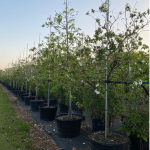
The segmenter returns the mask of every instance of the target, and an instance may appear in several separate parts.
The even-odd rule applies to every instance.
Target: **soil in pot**
[[[130,150],[149,150],[149,139],[148,142],[144,141],[144,140],[137,137],[131,136],[129,137],[131,142],[131,146]]]
[[[35,112],[39,111],[39,106],[45,102],[42,100],[37,100],[39,101],[34,100],[30,100],[30,107],[31,111],[37,111]]]
[[[58,129],[58,136],[64,138],[74,138],[80,135],[81,122],[82,118],[81,116],[73,115],[72,114],[72,118],[71,121],[68,117],[68,115],[64,114],[60,115],[59,114],[56,118],[57,125]]]
[[[42,105],[39,107],[40,113],[40,118],[41,120],[50,121],[54,120],[56,115],[57,109],[57,107],[53,106],[46,106]]]
[[[30,100],[35,100],[35,96],[24,96],[25,105],[29,105],[28,106],[30,105]]]
[[[90,140],[91,144],[91,150],[128,150],[129,146],[129,138],[123,134],[122,134],[118,132],[112,132],[112,135],[111,136],[107,136],[107,138],[105,138],[105,132],[103,131],[96,131],[98,132],[94,132],[92,133],[88,136]]]
[[[68,107],[67,105],[60,103],[59,104],[59,109],[60,113],[68,113],[69,108]]]

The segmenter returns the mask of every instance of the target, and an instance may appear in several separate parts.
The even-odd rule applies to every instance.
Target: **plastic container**
[[[54,106],[58,107],[58,100],[50,100],[49,102],[50,106]]]
[[[149,140],[148,138],[148,142],[147,142],[142,139],[141,138],[141,142],[140,143],[140,138],[131,136],[129,137],[131,142],[131,146],[130,150],[149,150]]]
[[[57,117],[64,115],[68,115],[66,114],[62,114],[60,115],[59,115],[56,117],[57,126],[58,130],[58,136],[64,138],[74,138],[80,135],[80,130],[82,117],[81,119],[71,120],[63,120],[57,119]]]
[[[57,109],[57,107],[55,107],[53,108],[40,106],[39,108],[40,112],[40,118],[41,120],[50,121],[54,120],[56,115]]]
[[[28,96],[30,94],[26,93],[23,93],[25,94],[21,94],[20,97],[21,100],[24,101],[24,96]]]
[[[59,104],[59,109],[60,113],[68,113],[69,108],[68,107],[67,105],[60,103]]]
[[[88,136],[91,144],[91,149],[89,150],[129,150],[129,138],[126,143],[116,144],[110,144],[100,143],[93,140]]]
[[[95,131],[99,131],[97,130],[101,131],[105,130],[105,124],[102,120],[98,119],[93,119],[92,122],[92,130]]]
[[[26,106],[27,104],[29,107],[30,103],[30,100],[35,100],[35,96],[30,96],[32,97],[26,96],[24,96],[24,101]]]
[[[34,101],[36,100],[30,100],[30,107],[31,111],[33,111],[38,112],[39,110],[39,106],[45,102],[42,100]]]

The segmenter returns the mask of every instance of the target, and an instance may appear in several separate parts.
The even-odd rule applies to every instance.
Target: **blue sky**
[[[60,12],[64,9],[63,4],[64,0],[1,0],[0,3],[0,69],[8,68],[8,63],[10,63],[20,56],[20,51],[23,58],[23,50],[27,48],[27,42],[29,49],[33,47],[35,42],[35,46],[38,46],[39,36],[41,32],[41,41],[45,39],[43,37],[49,34],[49,28],[42,28],[41,25],[45,23],[50,15],[54,18],[55,11]],[[79,12],[77,18],[76,26],[82,29],[86,35],[92,36],[94,34],[95,26],[95,22],[93,18],[84,14],[92,9],[98,9],[102,2],[101,0],[70,0],[72,6],[75,10]],[[114,15],[120,11],[124,11],[124,7],[127,2],[133,7],[135,6],[136,0],[110,0],[111,5],[109,9],[114,10]],[[137,0],[136,7],[141,12],[146,10],[149,6],[149,0]],[[149,44],[149,32],[144,30],[141,34],[142,38],[143,36],[145,44]],[[120,28],[124,29],[125,28],[120,22]],[[94,15],[101,18],[99,14]],[[148,26],[145,30],[149,30]]]

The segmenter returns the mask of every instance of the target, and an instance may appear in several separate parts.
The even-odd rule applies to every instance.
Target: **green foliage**
[[[126,116],[123,121],[122,127],[118,128],[127,132],[127,136],[133,136],[144,139],[146,142],[148,137],[149,139],[149,110],[148,101],[148,97],[143,89],[143,88],[138,85],[132,85],[128,87],[129,89],[129,90],[125,95],[128,99],[128,101],[126,103],[126,113],[125,111]]]

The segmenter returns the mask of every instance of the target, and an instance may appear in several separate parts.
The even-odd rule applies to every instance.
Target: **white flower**
[[[100,94],[99,90],[98,92],[96,88],[95,92],[96,94]]]
[[[139,85],[143,85],[141,84],[143,83],[141,79],[139,82]]]
[[[82,66],[82,64],[83,63],[79,62],[79,65]]]
[[[135,63],[136,65],[136,62]]]
[[[97,87],[100,85],[97,83],[96,86]]]
[[[133,86],[132,88],[134,88]]]
[[[141,70],[141,68],[138,69]]]
[[[143,63],[146,61],[144,60],[140,61]]]
[[[80,81],[83,82],[83,80]]]
[[[139,83],[135,82],[132,84],[139,85],[137,84]]]
[[[92,60],[92,64],[93,63],[97,60],[93,59],[95,60]]]
[[[58,64],[61,65],[61,63]]]
[[[70,77],[68,76],[70,75],[66,74],[67,77]]]

